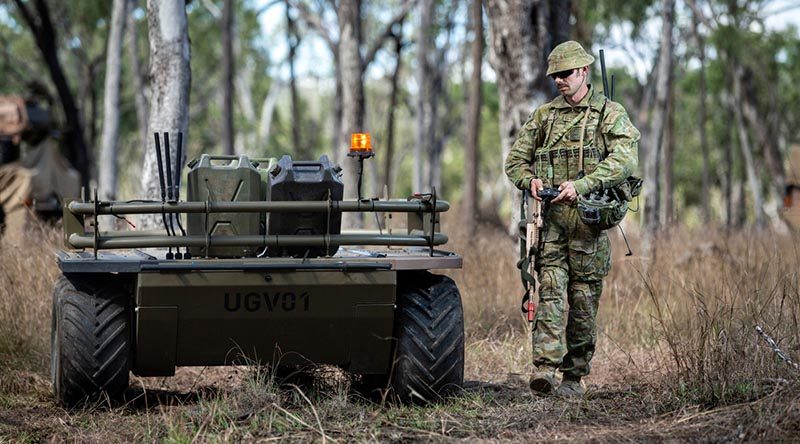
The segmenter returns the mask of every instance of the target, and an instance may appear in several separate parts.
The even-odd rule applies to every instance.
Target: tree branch
[[[215,19],[220,19],[222,15],[222,13],[218,6],[212,1],[210,0],[203,0],[201,1],[204,6],[212,15]]]
[[[377,53],[383,45],[383,44],[392,34],[392,30],[394,26],[403,21],[404,21],[411,9],[416,4],[416,0],[410,0],[405,2],[402,8],[387,24],[379,36],[373,43],[363,60],[362,71],[366,70],[367,68],[374,59]]]
[[[325,41],[331,52],[335,54],[337,51],[338,42],[334,40],[330,33],[321,20],[321,15],[315,14],[309,10],[308,5],[303,1],[298,1],[292,0],[290,3],[300,11],[301,18],[314,30],[319,34],[321,38]]]
[[[715,29],[715,26],[711,22],[707,16],[701,11],[697,4],[695,0],[687,0],[687,4],[692,11],[693,15],[699,19],[704,25],[710,29]]]
[[[22,15],[25,21],[34,33],[34,39],[39,33],[39,26],[36,22],[30,11],[24,3],[20,0],[13,0]]]
[[[284,2],[283,0],[273,0],[259,9],[255,12],[255,16],[259,16],[263,13],[275,6]]]

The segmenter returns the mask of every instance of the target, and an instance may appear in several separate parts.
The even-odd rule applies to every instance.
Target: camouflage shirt
[[[572,107],[562,95],[535,110],[523,126],[505,161],[505,172],[518,189],[529,189],[532,179],[537,178],[543,181],[545,187],[557,187],[563,182],[573,180],[578,195],[615,186],[633,173],[638,163],[638,142],[641,134],[632,124],[623,106],[607,99],[590,86],[589,92],[579,104]],[[581,132],[583,132],[584,169],[585,177],[578,179]]]

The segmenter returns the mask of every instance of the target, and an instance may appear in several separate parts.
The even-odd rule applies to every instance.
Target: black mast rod
[[[604,90],[604,94],[607,98],[611,97],[609,95],[610,91],[606,71],[606,67],[604,54],[604,50],[601,49],[599,52],[600,57],[601,69],[601,73]]]
[[[168,131],[163,133],[164,138],[164,142],[166,166],[167,193],[167,198],[171,203],[173,200],[173,179],[171,169],[171,160],[169,142],[169,135]]]
[[[159,134],[156,132],[154,133],[155,141],[155,146],[157,159],[158,169],[161,199],[162,203],[166,201],[165,188],[164,175],[161,150]]]

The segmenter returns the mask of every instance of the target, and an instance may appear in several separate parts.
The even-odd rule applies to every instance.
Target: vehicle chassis
[[[64,242],[71,251],[57,251],[57,260],[62,273],[54,291],[51,374],[57,401],[71,406],[102,393],[117,397],[127,388],[130,371],[141,376],[171,376],[179,366],[207,366],[262,363],[277,368],[295,368],[313,364],[331,364],[358,375],[369,389],[388,388],[402,401],[427,402],[453,390],[463,382],[463,316],[460,296],[453,280],[427,270],[461,268],[461,256],[435,248],[448,240],[439,230],[439,214],[450,206],[432,194],[412,197],[407,200],[207,202],[99,202],[96,198],[64,203]],[[97,216],[142,214],[223,213],[281,213],[386,212],[408,214],[405,234],[356,232],[316,235],[285,235],[169,236],[163,231],[100,231]],[[161,252],[141,249],[204,246],[247,246],[264,248],[344,246],[332,257],[276,257],[159,259]],[[93,230],[86,232],[87,221]]]

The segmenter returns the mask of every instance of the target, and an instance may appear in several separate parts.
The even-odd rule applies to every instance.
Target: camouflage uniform
[[[537,109],[523,126],[505,162],[506,174],[518,189],[528,190],[534,178],[542,179],[545,187],[557,187],[565,181],[573,181],[578,195],[614,186],[629,176],[637,166],[639,132],[631,123],[624,108],[619,104],[609,100],[589,85],[589,92],[579,104],[572,107],[562,95]],[[575,203],[551,204],[545,215],[545,225],[541,236],[543,243],[537,263],[540,283],[538,307],[533,336],[533,357],[535,365],[559,367],[565,376],[578,377],[588,375],[596,340],[595,319],[604,279],[610,268],[610,244],[605,232],[583,223],[578,215]],[[578,149],[581,137],[583,131],[584,177],[578,179],[579,165]],[[565,321],[565,298],[570,307]],[[566,351],[564,344],[564,329],[566,323]]]

